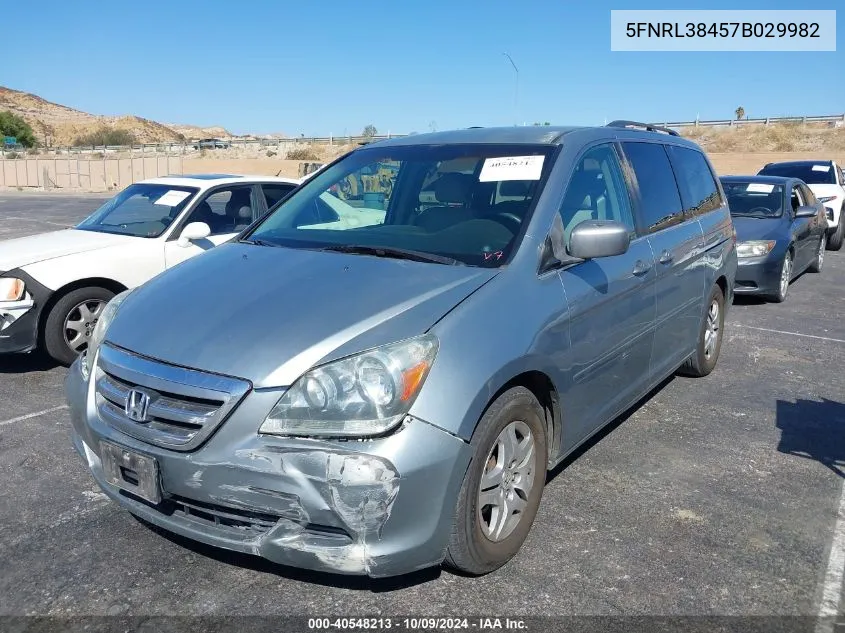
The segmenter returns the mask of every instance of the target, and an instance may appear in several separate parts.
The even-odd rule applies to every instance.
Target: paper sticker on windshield
[[[154,204],[159,205],[174,207],[178,205],[188,197],[192,193],[178,190],[169,190],[154,202]]]
[[[758,183],[749,183],[746,189],[747,192],[766,193],[771,193],[774,188],[774,184]]]
[[[523,180],[539,180],[540,178],[545,156],[518,156],[494,158],[487,158],[484,163],[479,178],[480,182]]]
[[[826,172],[830,171],[830,165],[813,165],[811,169],[814,171]]]

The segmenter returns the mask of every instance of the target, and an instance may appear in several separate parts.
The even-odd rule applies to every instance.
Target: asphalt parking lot
[[[201,546],[153,530],[104,498],[69,443],[69,422],[61,384],[66,371],[32,355],[0,358],[0,615],[157,615],[162,614],[435,615],[482,614],[499,615],[814,615],[838,612],[845,561],[845,371],[845,252],[828,253],[823,274],[805,274],[794,282],[786,304],[765,304],[749,299],[737,303],[729,313],[719,366],[705,379],[674,378],[552,474],[529,539],[513,561],[490,576],[472,579],[437,570],[379,582],[271,566],[259,560]],[[0,194],[0,239],[61,228],[91,212],[103,198]]]

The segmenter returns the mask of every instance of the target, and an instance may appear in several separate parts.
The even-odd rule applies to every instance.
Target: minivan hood
[[[63,256],[100,249],[119,244],[134,241],[142,238],[83,230],[67,229],[19,238],[0,241],[0,271],[6,271]]]
[[[738,216],[733,216],[732,221],[736,231],[738,241],[762,240],[775,239],[781,238],[785,236],[784,225],[785,227],[784,218],[754,218]]]
[[[129,294],[107,332],[106,340],[133,352],[173,364],[251,380],[256,387],[288,386],[313,365],[421,334],[474,291],[496,275],[497,270],[463,266],[452,266],[346,254],[229,243],[218,247],[161,274]]]

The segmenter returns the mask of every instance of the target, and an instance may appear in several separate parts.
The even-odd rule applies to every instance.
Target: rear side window
[[[689,216],[694,216],[709,212],[719,208],[722,202],[714,176],[703,154],[695,150],[676,146],[668,146],[667,148],[681,195],[685,213]]]
[[[291,184],[263,184],[262,189],[265,196],[268,209],[272,207],[277,203],[295,188],[295,185]]]
[[[636,178],[639,191],[639,207],[641,224],[647,234],[681,222],[683,218],[682,204],[672,168],[664,146],[656,143],[623,142],[623,148]]]

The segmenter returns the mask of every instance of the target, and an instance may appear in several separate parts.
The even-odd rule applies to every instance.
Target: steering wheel
[[[755,207],[749,210],[748,213],[751,214],[773,215],[772,210],[769,208],[760,206],[762,207]]]
[[[522,224],[522,220],[517,214],[506,212],[499,212],[488,218],[503,225],[515,236],[520,230]]]

